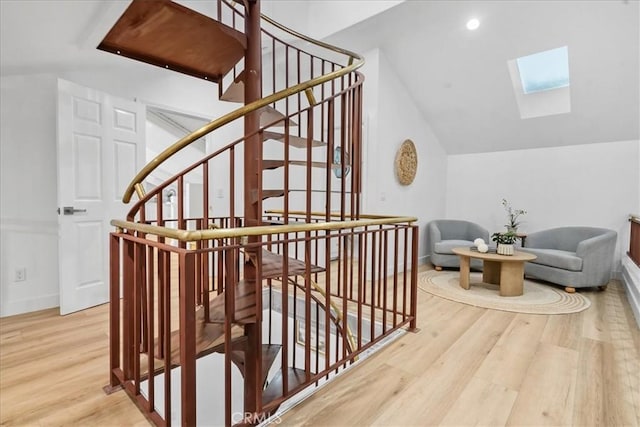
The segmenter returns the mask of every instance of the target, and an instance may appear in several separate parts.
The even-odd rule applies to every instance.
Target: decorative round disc
[[[396,173],[399,181],[402,185],[408,185],[412,183],[416,175],[418,159],[417,156],[417,152],[414,144],[411,140],[407,139],[401,145],[396,155],[395,164]]]

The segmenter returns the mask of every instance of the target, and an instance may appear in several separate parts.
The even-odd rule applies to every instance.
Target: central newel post
[[[245,414],[253,414],[261,408],[262,392],[262,385],[259,380],[261,365],[261,314],[262,300],[261,285],[258,280],[256,267],[261,265],[261,252],[258,246],[253,244],[261,241],[260,236],[250,236],[246,250],[247,258],[252,258],[254,263],[248,261],[244,265],[244,280],[250,285],[254,285],[256,292],[256,323],[245,324],[245,335],[247,339],[245,357],[244,394],[244,408]],[[245,226],[250,227],[260,225],[261,220],[262,202],[260,183],[262,148],[261,136],[257,132],[260,126],[260,111],[254,111],[245,116],[244,129],[245,135],[252,135],[246,139],[244,155],[244,210]],[[247,48],[245,56],[245,105],[262,98],[261,35],[260,8],[260,0],[250,0],[245,2],[246,7],[245,24],[245,34],[247,38]]]

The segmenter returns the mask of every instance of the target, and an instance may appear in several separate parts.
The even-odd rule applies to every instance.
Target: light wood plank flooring
[[[640,426],[640,336],[620,283],[612,282],[606,291],[579,290],[593,302],[586,312],[560,316],[528,315],[488,310],[451,302],[419,291],[419,332],[405,335],[339,378],[277,420],[281,425],[336,426],[519,425]],[[0,319],[0,424],[10,426],[110,426],[149,425],[123,391],[106,396],[102,390],[108,379],[108,306],[104,305],[63,317],[51,310]]]

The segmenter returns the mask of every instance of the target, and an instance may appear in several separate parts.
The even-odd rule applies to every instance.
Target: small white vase
[[[498,244],[497,247],[497,254],[509,256],[514,254],[514,245],[512,244]]]

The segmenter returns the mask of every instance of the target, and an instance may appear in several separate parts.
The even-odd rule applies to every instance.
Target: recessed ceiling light
[[[473,18],[467,22],[466,26],[468,30],[475,30],[479,27],[480,23],[479,19]]]

